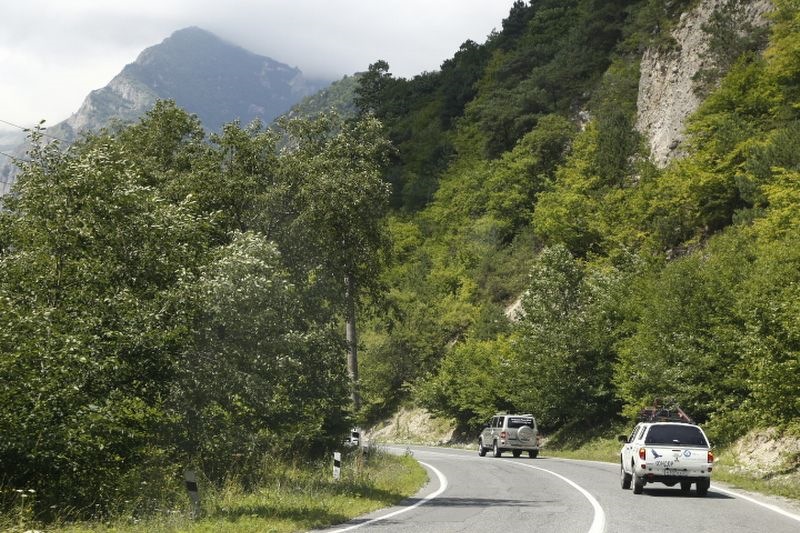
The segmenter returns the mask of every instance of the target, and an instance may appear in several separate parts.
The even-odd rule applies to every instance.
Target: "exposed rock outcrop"
[[[725,5],[730,0],[702,0],[694,10],[684,13],[672,35],[677,45],[667,50],[654,48],[647,49],[641,61],[639,86],[637,130],[641,132],[649,142],[652,161],[662,168],[672,160],[683,155],[682,144],[685,138],[685,125],[687,117],[698,108],[702,99],[696,94],[694,76],[702,69],[710,66],[708,35],[701,29],[710,19],[714,11]],[[753,24],[762,25],[766,23],[765,13],[773,6],[769,0],[755,0],[745,5],[745,15]]]
[[[434,417],[428,411],[418,408],[401,408],[391,419],[387,420],[368,431],[365,436],[372,444],[392,442],[396,443],[438,445],[455,442],[457,434],[454,420]]]

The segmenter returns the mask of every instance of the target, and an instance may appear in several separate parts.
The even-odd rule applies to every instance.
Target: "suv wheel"
[[[538,450],[531,450],[527,453],[529,453],[529,457],[533,459],[537,458],[538,454]]]
[[[486,448],[484,448],[482,439],[479,439],[478,446],[478,452],[479,456],[484,457],[486,454]]]
[[[696,484],[697,496],[706,496],[710,485],[710,478],[702,478],[697,480]]]
[[[625,472],[621,463],[620,465],[620,480],[622,489],[627,490],[631,488],[632,475]]]
[[[494,441],[493,446],[493,456],[496,457],[501,457],[502,452],[498,446],[498,445],[497,441]]]
[[[513,457],[517,458],[520,457],[521,453],[521,450],[513,450],[512,453]]]

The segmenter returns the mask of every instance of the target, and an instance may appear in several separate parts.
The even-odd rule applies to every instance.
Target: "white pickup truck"
[[[620,453],[620,476],[622,489],[629,489],[633,481],[633,494],[641,494],[646,483],[660,482],[670,487],[680,483],[681,492],[688,493],[694,482],[698,496],[705,496],[709,489],[714,457],[708,439],[700,427],[694,424],[678,422],[644,422],[637,425],[629,436],[620,435],[619,440],[624,444]]]

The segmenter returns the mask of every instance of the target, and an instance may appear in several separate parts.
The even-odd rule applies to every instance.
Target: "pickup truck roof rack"
[[[655,399],[652,406],[642,409],[637,416],[639,422],[682,422],[691,424],[695,424],[694,420],[689,416],[673,401],[666,402],[659,399]]]

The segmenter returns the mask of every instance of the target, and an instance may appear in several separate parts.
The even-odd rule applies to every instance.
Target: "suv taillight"
[[[642,447],[643,448],[639,448],[638,454],[640,459],[644,461],[645,459],[646,461],[646,448]]]
[[[508,437],[508,432],[504,431],[501,431],[500,435],[501,439],[507,439]]]

